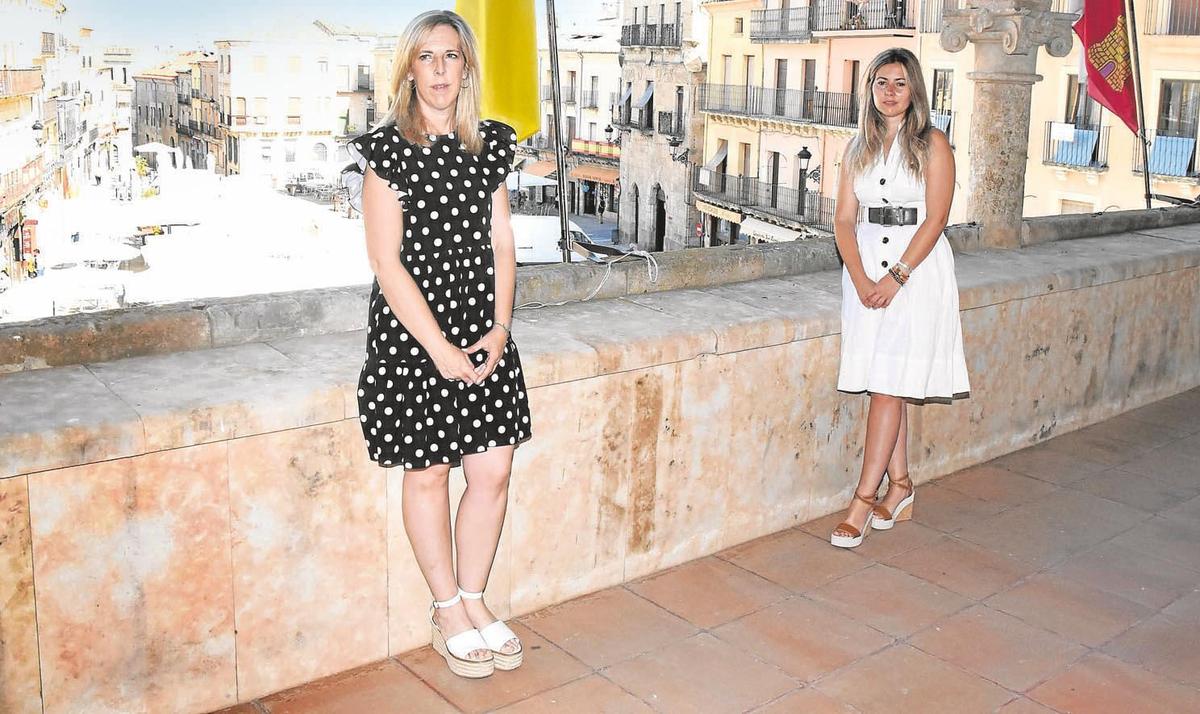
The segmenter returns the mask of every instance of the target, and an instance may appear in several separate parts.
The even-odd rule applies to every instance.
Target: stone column
[[[970,0],[969,8],[945,11],[940,45],[949,52],[961,51],[969,42],[974,44],[975,70],[966,75],[976,83],[969,142],[968,220],[981,224],[982,243],[989,247],[1019,247],[1029,135],[1032,85],[1043,78],[1036,71],[1038,48],[1044,44],[1052,57],[1067,56],[1072,46],[1071,14],[1049,12],[1050,0]]]

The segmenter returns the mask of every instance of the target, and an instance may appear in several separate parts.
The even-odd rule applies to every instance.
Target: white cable
[[[650,252],[639,250],[632,250],[613,260],[605,261],[606,270],[598,284],[587,296],[578,301],[569,300],[554,303],[530,302],[516,306],[513,310],[528,309],[540,309],[545,307],[560,306],[573,302],[584,302],[592,300],[601,290],[611,274],[613,265],[632,258],[640,258],[646,260],[648,281],[652,284],[657,284],[659,277],[660,269],[656,259]]]

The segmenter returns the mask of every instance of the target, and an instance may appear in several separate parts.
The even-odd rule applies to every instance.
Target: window
[[[254,109],[255,123],[266,123],[267,119],[267,99],[263,97],[257,97],[254,101]]]
[[[313,148],[313,158],[315,162],[322,163],[326,162],[328,159],[328,147],[323,143],[317,142]]]
[[[734,20],[734,34],[739,35],[744,34],[744,17],[735,17]]]
[[[261,150],[261,158],[263,162],[268,163],[272,162],[272,143],[268,140],[264,140],[260,142]]]
[[[1157,134],[1161,136],[1196,138],[1200,127],[1200,80],[1163,80],[1160,89],[1160,97],[1157,127]]]
[[[1101,118],[1101,106],[1087,94],[1086,81],[1080,82],[1078,75],[1072,74],[1068,76],[1068,83],[1064,122],[1090,127],[1099,127]]]
[[[297,141],[294,139],[289,139],[284,141],[285,159],[285,163],[295,163],[296,157]]]
[[[596,134],[597,126],[596,122],[589,122],[588,127],[588,140],[593,141],[597,140]]]
[[[1064,215],[1069,214],[1085,214],[1094,212],[1094,204],[1087,202],[1064,199],[1060,200],[1060,214]]]
[[[288,118],[288,123],[297,125],[301,123],[301,97],[288,97],[288,108],[287,112]]]
[[[329,64],[327,59],[323,58],[318,60],[317,65],[319,73],[324,74],[328,73]]]
[[[931,97],[931,108],[935,111],[941,113],[951,112],[953,88],[953,70],[947,69],[935,69],[933,73],[933,87]]]

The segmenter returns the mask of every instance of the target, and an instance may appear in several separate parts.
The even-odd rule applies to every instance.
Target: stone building
[[[701,245],[697,231],[699,220],[690,195],[692,170],[688,162],[703,152],[703,119],[696,109],[696,99],[703,80],[709,41],[708,18],[702,11],[700,0],[652,4],[635,0],[624,0],[621,39],[622,85],[612,123],[619,132],[622,155],[620,171],[620,240],[647,250],[661,251]]]

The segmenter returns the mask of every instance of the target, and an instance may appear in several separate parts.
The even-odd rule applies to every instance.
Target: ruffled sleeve
[[[404,199],[409,193],[402,171],[399,155],[403,148],[404,141],[393,125],[380,128],[351,140],[346,146],[349,155],[353,162],[343,169],[341,175],[341,183],[348,191],[350,204],[358,211],[362,212],[362,196],[366,170],[370,170],[386,182],[396,194],[398,199]]]
[[[516,135],[512,127],[501,122],[490,120],[484,123],[483,132],[485,145],[483,150],[484,166],[488,168],[487,181],[489,193],[493,192],[504,182],[512,167],[516,152]]]

